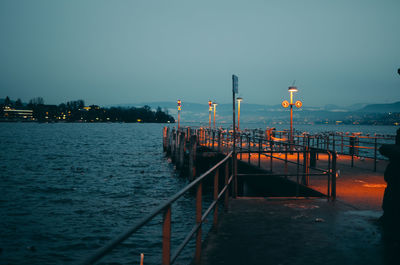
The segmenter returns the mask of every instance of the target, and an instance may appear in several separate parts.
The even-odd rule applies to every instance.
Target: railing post
[[[329,151],[330,142],[330,138],[328,133],[326,140],[327,138],[326,143],[326,150]]]
[[[219,177],[219,167],[218,167],[215,172],[214,179],[214,192],[213,197],[214,201],[218,201]],[[213,223],[214,227],[217,225],[218,221],[218,203],[216,203],[214,209]]]
[[[251,145],[250,140],[250,136],[247,136],[248,142],[248,164],[250,164],[250,159],[251,161],[250,155],[251,157],[250,151],[251,147],[250,149],[250,143]]]
[[[228,187],[229,177],[229,163],[228,161],[230,160],[227,160],[225,164],[225,172],[224,176],[225,180],[225,186],[227,186],[227,188],[225,192],[224,199],[224,204],[226,210],[228,208],[229,200],[229,191]]]
[[[202,220],[201,222],[202,216],[202,182],[198,182],[200,183],[197,185],[196,198],[196,224],[200,226],[199,227],[197,231],[196,239],[196,243],[195,260],[196,264],[199,264],[201,259],[201,255],[202,235]]]
[[[332,200],[335,200],[336,198],[336,160],[337,156],[336,152],[333,152],[332,155],[332,187],[331,194]]]
[[[258,150],[259,148],[258,153],[258,166],[259,168],[261,167],[260,163],[262,162],[260,161],[261,159],[262,140],[263,139],[259,138],[259,146]]]
[[[350,139],[350,146],[351,162],[351,167],[355,166],[354,165],[354,161],[355,145],[355,138],[356,137],[352,136],[348,139]]]
[[[242,135],[243,134],[239,133],[240,141],[240,160],[242,160],[242,152],[241,154],[242,150]]]
[[[302,183],[307,186],[309,185],[309,162],[308,155],[309,157],[309,152],[307,148],[308,147],[306,147],[303,153],[303,171],[304,175],[302,179]]]
[[[375,136],[374,147],[374,172],[376,172],[377,168],[377,139]]]
[[[343,140],[343,133],[341,136],[341,153],[343,154],[344,151],[343,150],[344,143]]]
[[[169,205],[165,212],[164,216],[163,227],[163,233],[162,252],[162,264],[165,265],[169,265],[170,263],[170,252],[171,232],[171,205]]]
[[[215,136],[215,130],[213,130],[212,133],[212,149],[214,150]]]
[[[272,172],[273,168],[273,155],[272,157],[273,153],[272,149],[271,148],[270,157],[270,172]]]
[[[221,132],[222,131],[218,130],[218,152],[222,151],[221,150]]]

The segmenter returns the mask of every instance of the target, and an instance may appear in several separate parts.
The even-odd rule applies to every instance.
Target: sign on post
[[[237,94],[238,92],[238,77],[236,75],[232,75],[233,87],[233,92]]]

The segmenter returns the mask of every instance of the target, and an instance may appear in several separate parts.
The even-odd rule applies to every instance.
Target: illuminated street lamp
[[[180,128],[180,118],[181,104],[181,100],[179,100],[177,101],[178,115],[178,131]]]
[[[290,102],[289,102],[286,100],[282,102],[282,106],[285,108],[289,107],[290,105],[290,134],[289,138],[290,142],[290,146],[292,146],[293,142],[293,105],[294,105],[298,108],[300,108],[302,106],[302,102],[300,101],[295,101],[297,102],[293,103],[293,93],[298,91],[297,87],[293,86],[290,86],[288,90],[290,93]]]
[[[240,104],[243,99],[244,98],[239,97],[237,98],[238,106],[238,131],[240,131]]]
[[[211,113],[213,108],[212,105],[212,101],[209,100],[208,102],[209,106],[209,127],[211,130]]]
[[[212,102],[214,114],[213,128],[215,129],[215,123],[216,111],[216,107],[218,104],[214,102],[213,104]]]

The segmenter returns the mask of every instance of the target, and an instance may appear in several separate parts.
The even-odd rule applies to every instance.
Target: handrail
[[[343,133],[333,132],[327,132],[316,134],[312,134],[296,132],[294,136],[293,135],[294,142],[290,143],[287,139],[277,140],[273,138],[274,136],[279,138],[286,137],[289,132],[287,131],[271,131],[267,134],[264,130],[256,129],[249,130],[245,129],[236,133],[239,137],[235,138],[241,143],[238,147],[241,151],[242,139],[244,138],[243,144],[248,145],[257,145],[257,141],[266,141],[276,147],[286,146],[303,148],[306,147],[315,149],[328,150],[333,151],[340,155],[351,157],[351,167],[353,167],[355,158],[360,157],[373,160],[373,171],[377,171],[377,164],[379,160],[388,160],[379,154],[378,150],[381,145],[387,143],[391,143],[395,139],[393,135],[380,136],[378,135],[373,136],[367,135],[351,134],[347,135]],[[209,132],[209,138],[211,135],[211,131],[217,131],[227,135],[232,132],[225,130],[215,130],[207,128],[202,129]]]
[[[211,173],[214,171],[227,161],[227,160],[232,157],[232,151],[226,155],[226,157],[200,176],[194,180],[184,188],[171,197],[165,202],[156,208],[149,214],[143,218],[130,228],[116,237],[116,238],[110,241],[104,246],[97,250],[80,264],[85,265],[93,264],[102,258],[111,251],[118,245],[124,241],[128,238],[134,233],[150,221],[164,210],[171,206],[172,202],[173,203],[185,194],[185,193],[198,184]],[[193,234],[198,230],[202,223],[198,224],[192,229],[193,233],[190,233],[190,237],[185,239],[183,243],[187,242],[178,248],[179,252],[175,253],[172,258],[171,263],[176,259],[179,253],[188,242]],[[231,183],[229,181],[228,185]]]
[[[245,148],[242,148],[242,136],[241,132],[238,132],[239,138],[236,138],[240,143],[237,150],[235,151],[235,155],[248,154],[248,162],[250,165],[250,154],[258,154],[258,167],[261,167],[260,155],[270,157],[270,169],[271,173],[267,176],[297,176],[297,182],[299,182],[299,177],[302,177],[303,184],[307,186],[309,185],[310,176],[327,176],[327,190],[326,197],[333,200],[336,198],[336,163],[337,153],[335,150],[331,150],[318,148],[309,148],[309,146],[286,142],[275,143],[277,142],[264,138],[264,135],[244,134],[246,139]],[[283,162],[297,165],[297,174],[288,174],[287,172],[280,174],[272,174],[272,169],[273,159],[285,161]],[[323,153],[328,156],[326,169],[318,168],[315,165],[311,166],[310,161],[312,152],[315,155]],[[217,142],[218,146],[215,145],[216,137],[215,130],[207,129],[202,130],[206,132],[205,134],[204,145],[213,149],[219,148],[219,143]],[[297,153],[297,162],[288,160],[287,154]],[[286,154],[285,159],[272,155],[275,153],[282,153]],[[300,163],[299,158],[299,154],[303,154],[304,163]],[[229,146],[232,142],[232,139],[227,140],[225,144]],[[278,146],[279,150],[273,150],[272,145]],[[299,165],[303,168],[303,173],[298,172],[300,171]],[[312,170],[321,173],[311,173],[310,170]],[[247,174],[236,174],[236,176],[243,176]],[[230,133],[224,131],[222,133],[227,135]],[[218,132],[218,140],[221,132]],[[270,149],[267,151],[268,144]]]

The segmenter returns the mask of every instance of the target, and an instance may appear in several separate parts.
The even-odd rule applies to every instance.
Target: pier
[[[232,131],[219,129],[182,127],[177,128],[163,127],[163,149],[182,177],[188,178],[189,185],[161,204],[148,215],[137,221],[126,231],[88,257],[82,264],[94,264],[128,238],[133,237],[140,228],[147,225],[158,216],[163,217],[159,228],[162,232],[162,248],[160,252],[160,264],[174,264],[186,246],[192,241],[194,264],[393,264],[398,247],[385,243],[382,237],[382,230],[379,224],[383,194],[386,186],[382,176],[388,162],[378,155],[377,150],[381,144],[394,142],[394,137],[333,134],[317,135],[296,135],[291,142],[284,132],[251,130],[238,131],[235,136]],[[193,226],[179,245],[170,245],[175,232],[171,229],[171,223],[180,223],[173,217],[173,210],[178,200],[184,196],[192,196],[194,208]],[[203,226],[211,219],[212,226],[210,231],[204,231]],[[211,202],[205,203],[205,196],[212,197]]]
[[[222,215],[220,222],[214,226],[203,245],[200,257],[196,256],[193,264],[360,264],[391,264],[396,261],[394,249],[383,242],[378,219],[382,214],[381,208],[384,191],[386,184],[383,178],[383,173],[388,163],[378,155],[377,149],[382,142],[387,143],[395,139],[386,137],[335,134],[321,135],[297,135],[291,144],[282,132],[273,136],[269,133],[255,130],[237,134],[236,168],[232,167],[234,182],[228,207]],[[205,128],[194,132],[198,137],[197,146],[203,147],[203,153],[227,154],[232,148],[232,133],[221,130],[212,130]],[[182,159],[183,148],[174,140],[194,133],[187,127],[186,132],[164,130],[164,139],[171,139],[163,144],[167,153],[178,162],[180,170],[184,170]],[[190,178],[196,178],[192,162],[186,169]],[[278,184],[273,178],[279,178]],[[273,186],[273,191],[267,186]],[[188,155],[191,161],[189,150]]]

